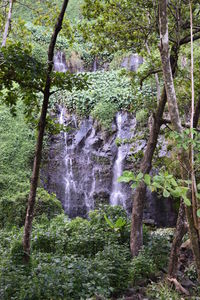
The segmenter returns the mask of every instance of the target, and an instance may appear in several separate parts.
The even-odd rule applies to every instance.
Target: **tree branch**
[[[156,69],[154,70],[150,70],[145,76],[141,78],[140,82],[140,86],[142,89],[143,83],[144,79],[145,80],[150,76],[154,74],[156,74],[162,72],[162,70],[160,69]]]

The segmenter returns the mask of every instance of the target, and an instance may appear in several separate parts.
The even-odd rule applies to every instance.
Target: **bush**
[[[42,223],[35,223],[32,236],[33,237],[32,246],[34,250],[45,252],[59,252],[64,254],[79,255],[87,257],[93,257],[98,252],[103,250],[105,246],[113,243],[126,244],[129,248],[129,231],[130,227],[124,210],[119,207],[111,207],[107,206],[90,213],[91,217],[89,221],[78,217],[70,221],[63,215],[58,216],[50,222]],[[118,220],[117,217],[121,215],[126,222],[124,227],[119,230],[111,228],[104,218],[106,213],[112,221]],[[115,210],[119,214],[117,215],[113,214]]]
[[[19,193],[14,196],[16,197],[8,198],[4,198],[0,200],[0,228],[16,226],[20,227],[24,225],[28,195],[29,192],[25,192],[23,193]],[[63,212],[61,204],[59,200],[57,200],[55,194],[49,194],[43,189],[38,189],[37,195],[36,199],[35,210],[34,214],[36,219],[39,220],[43,214],[47,216],[48,220]]]
[[[177,292],[173,290],[166,284],[161,282],[162,283],[153,283],[150,285],[148,287],[146,293],[147,291],[147,297],[151,300],[179,300],[183,299],[181,295]]]
[[[100,205],[99,209],[97,210],[91,211],[89,215],[91,226],[92,226],[97,229],[98,228],[103,228],[105,232],[107,232],[111,241],[112,237],[115,241],[117,239],[119,243],[121,243],[129,245],[130,237],[130,220],[127,216],[127,214],[125,210],[120,206]],[[122,226],[118,226],[118,223],[120,219],[122,222]]]
[[[130,275],[132,284],[135,284],[142,279],[149,279],[154,277],[158,275],[160,271],[163,271],[167,266],[171,247],[171,243],[173,235],[173,229],[159,229],[151,233],[149,232],[147,227],[144,225],[144,231],[145,243],[144,248],[140,251],[139,255],[132,260],[130,270]]]
[[[151,233],[150,238],[145,247],[145,251],[147,252],[148,256],[152,258],[157,267],[158,270],[162,270],[166,268],[167,266],[170,253],[172,238],[173,240],[173,229],[167,228],[165,229],[159,229],[154,232]]]
[[[158,230],[150,234],[145,226],[146,245],[139,255],[131,261],[129,245],[130,223],[125,211],[120,206],[101,206],[99,210],[91,212],[89,220],[78,218],[71,220],[63,214],[57,216],[49,221],[47,215],[39,216],[40,222],[34,221],[33,225],[31,246],[31,262],[28,266],[23,265],[23,257],[22,240],[23,228],[16,227],[12,227],[12,231],[8,229],[0,230],[0,299],[5,300],[23,300],[28,299],[32,300],[67,299],[88,299],[96,295],[104,296],[107,299],[122,292],[128,287],[130,283],[135,284],[144,279],[150,279],[159,271],[158,267],[163,266],[164,254],[163,248],[167,245],[162,239],[168,239],[172,234],[166,230]],[[159,252],[163,254],[159,257]]]
[[[5,259],[3,264],[0,264],[0,298],[4,300],[13,299],[23,300],[30,299],[87,299],[97,294],[106,297],[110,297],[112,293],[124,290],[128,285],[128,269],[130,256],[128,250],[122,246],[114,245],[110,245],[96,255],[93,259],[71,255],[69,256],[34,252],[32,255],[31,265],[25,266],[22,264],[15,265],[12,260]],[[21,253],[18,247],[15,247],[17,258],[17,253]]]
[[[104,101],[100,101],[102,102],[97,103],[91,113],[92,117],[97,120],[99,121],[103,128],[108,130],[111,129],[111,126],[115,115],[117,111],[117,105],[113,103],[111,103]]]
[[[97,253],[95,257],[95,261],[101,261],[102,263],[102,271],[101,269],[102,274],[106,274],[108,276],[110,285],[114,293],[122,291],[128,287],[129,281],[130,280],[128,271],[130,266],[130,253],[129,248],[126,247],[122,245],[114,244],[110,244],[106,246],[105,247],[103,251]]]
[[[131,261],[129,269],[131,282],[134,286],[138,281],[149,279],[156,273],[157,269],[156,265],[153,259],[148,254],[145,250],[142,250],[137,257],[133,258],[132,263]]]
[[[195,265],[193,264],[195,263],[191,263],[185,270],[184,274],[185,272],[185,274],[190,280],[195,281],[196,281],[198,277],[197,274],[197,270]]]

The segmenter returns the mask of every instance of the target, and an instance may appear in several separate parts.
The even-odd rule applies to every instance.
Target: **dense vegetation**
[[[167,60],[158,51],[159,32],[162,28],[158,26],[158,2],[161,6],[166,1],[109,1],[89,0],[69,1],[61,32],[57,40],[55,50],[64,51],[69,69],[82,72],[77,74],[52,72],[49,109],[46,121],[46,130],[43,146],[43,158],[47,152],[51,135],[67,129],[52,120],[51,116],[55,113],[58,104],[64,105],[69,113],[76,113],[79,118],[91,116],[98,121],[100,127],[110,133],[113,120],[118,111],[127,111],[136,114],[138,134],[134,138],[145,142],[146,148],[132,155],[133,165],[137,169],[125,171],[119,179],[135,188],[133,214],[132,220],[121,207],[103,206],[89,214],[89,219],[76,218],[71,220],[64,214],[60,201],[53,195],[44,190],[39,179],[34,211],[31,239],[31,252],[27,263],[24,258],[22,243],[30,188],[30,180],[34,157],[34,150],[40,127],[39,118],[46,84],[47,64],[47,51],[52,35],[52,29],[57,19],[63,1],[22,1],[13,1],[13,9],[6,46],[1,48],[0,55],[0,246],[0,300],[20,299],[125,299],[129,297],[136,299],[197,299],[200,294],[199,278],[200,252],[200,204],[200,169],[199,114],[200,110],[199,51],[199,16],[200,9],[198,1],[193,1],[194,48],[191,55],[190,30],[190,1],[170,1],[168,12],[171,69],[174,78],[170,85],[175,89],[179,112],[175,118],[164,104],[171,99],[168,93],[164,65]],[[176,229],[159,229],[142,225],[143,204],[146,187],[164,198],[172,197],[179,208],[179,217]],[[121,68],[123,60],[136,51],[144,58],[144,62],[135,73]],[[3,1],[5,5],[0,6],[0,37],[2,40],[8,13],[8,1]],[[159,151],[163,139],[167,145],[167,155],[159,158]],[[191,97],[196,107],[193,121],[191,110]],[[133,141],[117,139],[115,144],[130,143]],[[189,79],[194,74],[194,86]],[[195,63],[191,71],[192,55]],[[176,269],[170,273],[170,264]],[[135,237],[138,244],[133,242]],[[162,46],[162,33],[160,38]]]
[[[129,249],[130,221],[121,207],[107,207],[102,207],[98,210],[90,213],[89,221],[79,218],[69,221],[65,214],[58,215],[49,221],[45,212],[39,221],[34,223],[32,239],[32,257],[29,265],[25,266],[20,263],[23,254],[21,248],[21,238],[22,232],[21,228],[13,227],[13,230],[1,230],[1,256],[2,258],[0,268],[0,294],[2,299],[87,299],[91,297],[95,294],[100,296],[109,297],[112,295],[119,295],[130,286],[138,285],[141,286],[160,276],[162,270],[166,268],[168,259],[168,255],[173,234],[173,230],[160,230],[151,232],[145,227],[145,244],[144,248],[138,257],[131,261]],[[177,293],[168,291],[169,296],[165,295],[167,288],[163,286],[162,289],[156,287],[150,284],[148,287],[148,295],[154,299],[171,299],[172,295],[178,299],[180,298]],[[114,226],[110,226],[110,221]],[[12,223],[16,225],[15,220]]]

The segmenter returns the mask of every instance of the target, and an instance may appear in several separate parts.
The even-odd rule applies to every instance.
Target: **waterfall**
[[[94,209],[94,199],[93,197],[95,190],[96,183],[95,178],[95,171],[96,169],[93,165],[90,155],[92,141],[95,135],[95,129],[92,127],[93,121],[91,118],[85,120],[81,123],[79,128],[76,116],[72,114],[69,119],[66,114],[66,110],[64,107],[60,107],[59,118],[59,123],[73,128],[72,133],[61,132],[63,142],[62,172],[63,176],[60,182],[62,186],[59,192],[60,196],[62,200],[63,207],[65,212],[68,216],[73,217],[78,214],[81,214],[80,209],[83,209],[82,213],[86,215],[88,214],[90,210]],[[76,153],[82,149],[83,152],[78,159]],[[73,144],[71,140],[73,134]],[[78,168],[76,167],[78,162]]]
[[[51,193],[55,193],[58,199],[61,201],[66,214],[71,218],[78,216],[87,217],[89,211],[99,207],[102,204],[122,205],[130,214],[132,204],[133,192],[129,185],[124,183],[118,183],[117,179],[125,169],[129,170],[133,170],[133,163],[130,156],[145,147],[145,141],[142,142],[134,138],[137,129],[135,116],[132,113],[122,112],[117,113],[115,120],[112,125],[112,133],[107,133],[99,127],[97,123],[90,117],[81,119],[75,115],[68,114],[65,108],[60,106],[58,115],[58,122],[64,127],[68,125],[69,129],[66,133],[64,130],[58,135],[51,137],[48,159],[43,163],[43,167],[41,171],[41,179],[45,188]],[[161,199],[157,200],[156,196],[149,193],[146,195],[148,199],[144,214],[144,218],[148,220],[155,220],[160,223],[161,210],[164,216],[162,218],[168,226],[173,225],[174,215],[172,211],[172,206],[164,204],[167,208],[161,209]],[[115,142],[116,138],[123,140],[118,148]],[[128,139],[131,143],[123,143],[124,139]],[[161,141],[161,150],[164,150],[163,145]],[[164,203],[167,203],[165,198]]]
[[[62,51],[57,51],[57,52],[54,56],[54,70],[60,72],[66,72],[67,70],[67,66],[66,62],[65,55]]]
[[[118,147],[118,149],[116,159],[114,163],[113,170],[113,175],[112,188],[110,198],[110,204],[113,205],[122,205],[125,209],[126,207],[126,200],[127,196],[125,192],[123,190],[123,184],[118,182],[117,180],[122,174],[123,173],[123,169],[124,161],[129,150],[129,146],[126,144],[121,143],[123,144]],[[116,114],[117,134],[117,138],[122,139],[123,139],[123,132],[122,128],[124,119],[125,116],[121,113],[120,112]]]
[[[65,212],[68,214],[70,214],[71,208],[71,203],[69,202],[73,201],[72,197],[73,193],[76,193],[76,186],[73,171],[73,164],[72,160],[70,147],[68,147],[67,142],[67,133],[65,132],[61,132],[62,136],[63,135],[65,143],[64,156],[64,167],[65,171],[64,182],[65,186],[64,191],[64,198],[65,200],[63,204]],[[66,124],[65,123],[65,118],[66,110],[63,106],[60,111],[59,122],[62,125]]]

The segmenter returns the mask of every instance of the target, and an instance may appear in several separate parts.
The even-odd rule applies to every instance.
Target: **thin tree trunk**
[[[187,231],[186,220],[185,211],[185,207],[183,201],[181,201],[179,209],[175,233],[171,249],[169,262],[168,269],[168,277],[176,277],[178,268],[178,256],[180,247],[182,243],[182,240]],[[195,108],[195,110],[194,114],[195,118],[193,118],[193,127],[195,128],[197,127],[200,114],[200,96],[199,99]]]
[[[183,202],[181,199],[179,210],[177,222],[174,236],[170,254],[170,258],[168,268],[168,276],[173,278],[176,277],[177,273],[178,265],[178,255],[180,247],[182,243],[182,240],[187,231],[186,221],[185,214],[185,207]]]
[[[142,181],[136,189],[134,194],[132,211],[131,234],[130,239],[130,243],[131,253],[133,257],[138,255],[139,251],[143,244],[143,234],[142,229],[143,211],[144,207],[146,190],[146,184]],[[166,96],[165,90],[164,88],[155,116],[153,116],[153,123],[150,132],[150,134],[145,152],[140,167],[140,171],[145,174],[149,173],[151,169],[153,156],[156,147],[159,134],[162,123],[162,117],[167,99]]]
[[[32,175],[28,205],[25,222],[23,242],[23,246],[25,255],[24,257],[26,262],[28,262],[30,257],[30,242],[31,238],[32,224],[34,212],[34,207],[35,203],[36,193],[38,182],[40,165],[42,153],[42,147],[45,128],[46,122],[46,117],[48,108],[48,104],[50,95],[51,79],[51,75],[53,67],[54,47],[55,49],[56,41],[57,37],[61,29],[64,16],[69,0],[64,0],[63,3],[60,14],[59,16],[52,35],[48,51],[48,67],[46,79],[42,109],[39,124],[38,135],[35,155]]]
[[[194,220],[195,224],[196,227],[199,232],[199,238],[200,236],[200,220],[197,216],[197,211],[200,207],[200,206],[197,200],[197,189],[195,172],[194,165],[194,150],[193,145],[191,142],[190,149],[190,165],[191,173],[192,189],[191,193],[192,195],[193,215]],[[194,88],[194,64],[193,45],[193,18],[192,7],[192,3],[190,0],[190,21],[191,41],[191,93],[192,97],[191,104],[191,110],[190,129],[191,129],[190,136],[193,141],[194,137],[193,130],[194,126],[194,114],[195,110],[194,105],[194,99],[195,95]]]
[[[137,256],[143,244],[143,240],[142,225],[144,204],[145,202],[146,186],[144,182],[141,182],[135,191],[133,200],[132,215],[131,229],[130,242],[130,246],[132,257]],[[151,127],[150,134],[145,152],[144,151],[144,156],[141,162],[140,170],[143,174],[147,174],[150,172],[152,165],[152,161],[155,149],[156,149],[158,138],[160,132],[160,128],[162,124],[162,118],[165,106],[167,99],[165,89],[164,87],[162,93],[156,112],[153,116],[153,123]],[[179,48],[175,45],[173,46],[170,61],[172,66],[173,74],[175,73],[177,67],[178,55]]]
[[[159,0],[160,39],[161,42],[160,47],[161,58],[162,64],[163,74],[167,96],[168,101],[168,105],[171,121],[175,131],[182,133],[182,129],[176,97],[173,80],[171,67],[169,59],[169,45],[168,30],[167,7],[167,0]],[[186,214],[189,226],[189,231],[192,248],[197,269],[198,278],[200,282],[200,245],[198,231],[195,227],[195,225],[192,206],[185,206]],[[188,154],[182,148],[180,154],[181,172],[184,179],[188,179],[188,172],[190,172],[190,162],[188,158]],[[191,200],[191,194],[187,193],[189,194]]]
[[[198,127],[198,123],[200,115],[200,96],[199,94],[198,100],[195,107],[195,110],[193,118],[193,126],[194,128]]]
[[[9,8],[7,20],[6,22],[3,36],[2,45],[1,45],[2,47],[6,45],[6,41],[8,36],[9,29],[11,21],[12,12],[13,4],[13,0],[9,0]]]

